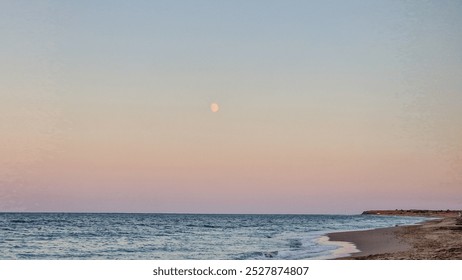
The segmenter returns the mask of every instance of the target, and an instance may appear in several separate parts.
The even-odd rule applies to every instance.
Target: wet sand
[[[327,235],[331,241],[337,241],[350,242],[354,244],[360,252],[352,254],[350,257],[340,258],[343,259],[356,259],[367,260],[371,259],[384,260],[462,260],[462,219],[457,217],[452,217],[444,216],[437,220],[431,220],[419,225],[406,226],[362,231],[331,233]]]

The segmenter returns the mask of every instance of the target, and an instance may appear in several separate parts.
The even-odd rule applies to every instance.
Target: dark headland
[[[431,217],[437,217],[441,218],[446,217],[457,217],[462,210],[421,210],[415,209],[405,210],[401,210],[395,209],[397,210],[371,210],[365,211],[361,214],[364,215],[380,215],[403,216],[408,216]]]

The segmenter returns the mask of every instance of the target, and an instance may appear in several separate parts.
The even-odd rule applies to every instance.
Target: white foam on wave
[[[329,241],[327,236],[325,236],[326,232],[318,232],[306,233],[302,236],[299,234],[295,235],[294,233],[285,234],[284,236],[297,237],[301,242],[300,249],[294,250],[287,248],[278,251],[273,257],[277,259],[303,259],[322,260],[342,257],[347,256],[351,253],[359,252],[353,244],[345,242],[333,242]]]
[[[334,259],[351,256],[352,254],[360,252],[360,251],[356,246],[354,243],[341,241],[331,241],[329,237],[324,235],[324,236],[319,237],[317,241],[320,245],[327,246],[332,245],[337,246],[337,248],[333,250],[329,251],[329,254],[324,256],[323,259]]]

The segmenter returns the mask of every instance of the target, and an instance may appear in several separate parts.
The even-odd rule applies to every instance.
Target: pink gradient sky
[[[295,2],[283,5],[283,1],[217,3],[209,0],[194,4],[187,2],[84,2],[33,2],[4,1],[0,6],[0,34],[3,39],[0,48],[0,211],[259,213],[357,213],[367,209],[423,208],[442,209],[462,208],[462,61],[459,56],[462,49],[462,4],[454,2],[408,3],[340,1],[336,4]],[[212,101],[221,105],[218,113],[209,111]]]

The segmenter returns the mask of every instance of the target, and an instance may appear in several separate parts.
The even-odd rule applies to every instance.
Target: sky
[[[1,0],[0,6],[0,211],[204,213],[324,213],[353,214],[370,209],[462,209],[462,12],[462,2],[458,1],[182,1],[34,1]],[[219,112],[209,110],[212,103],[219,104]]]

